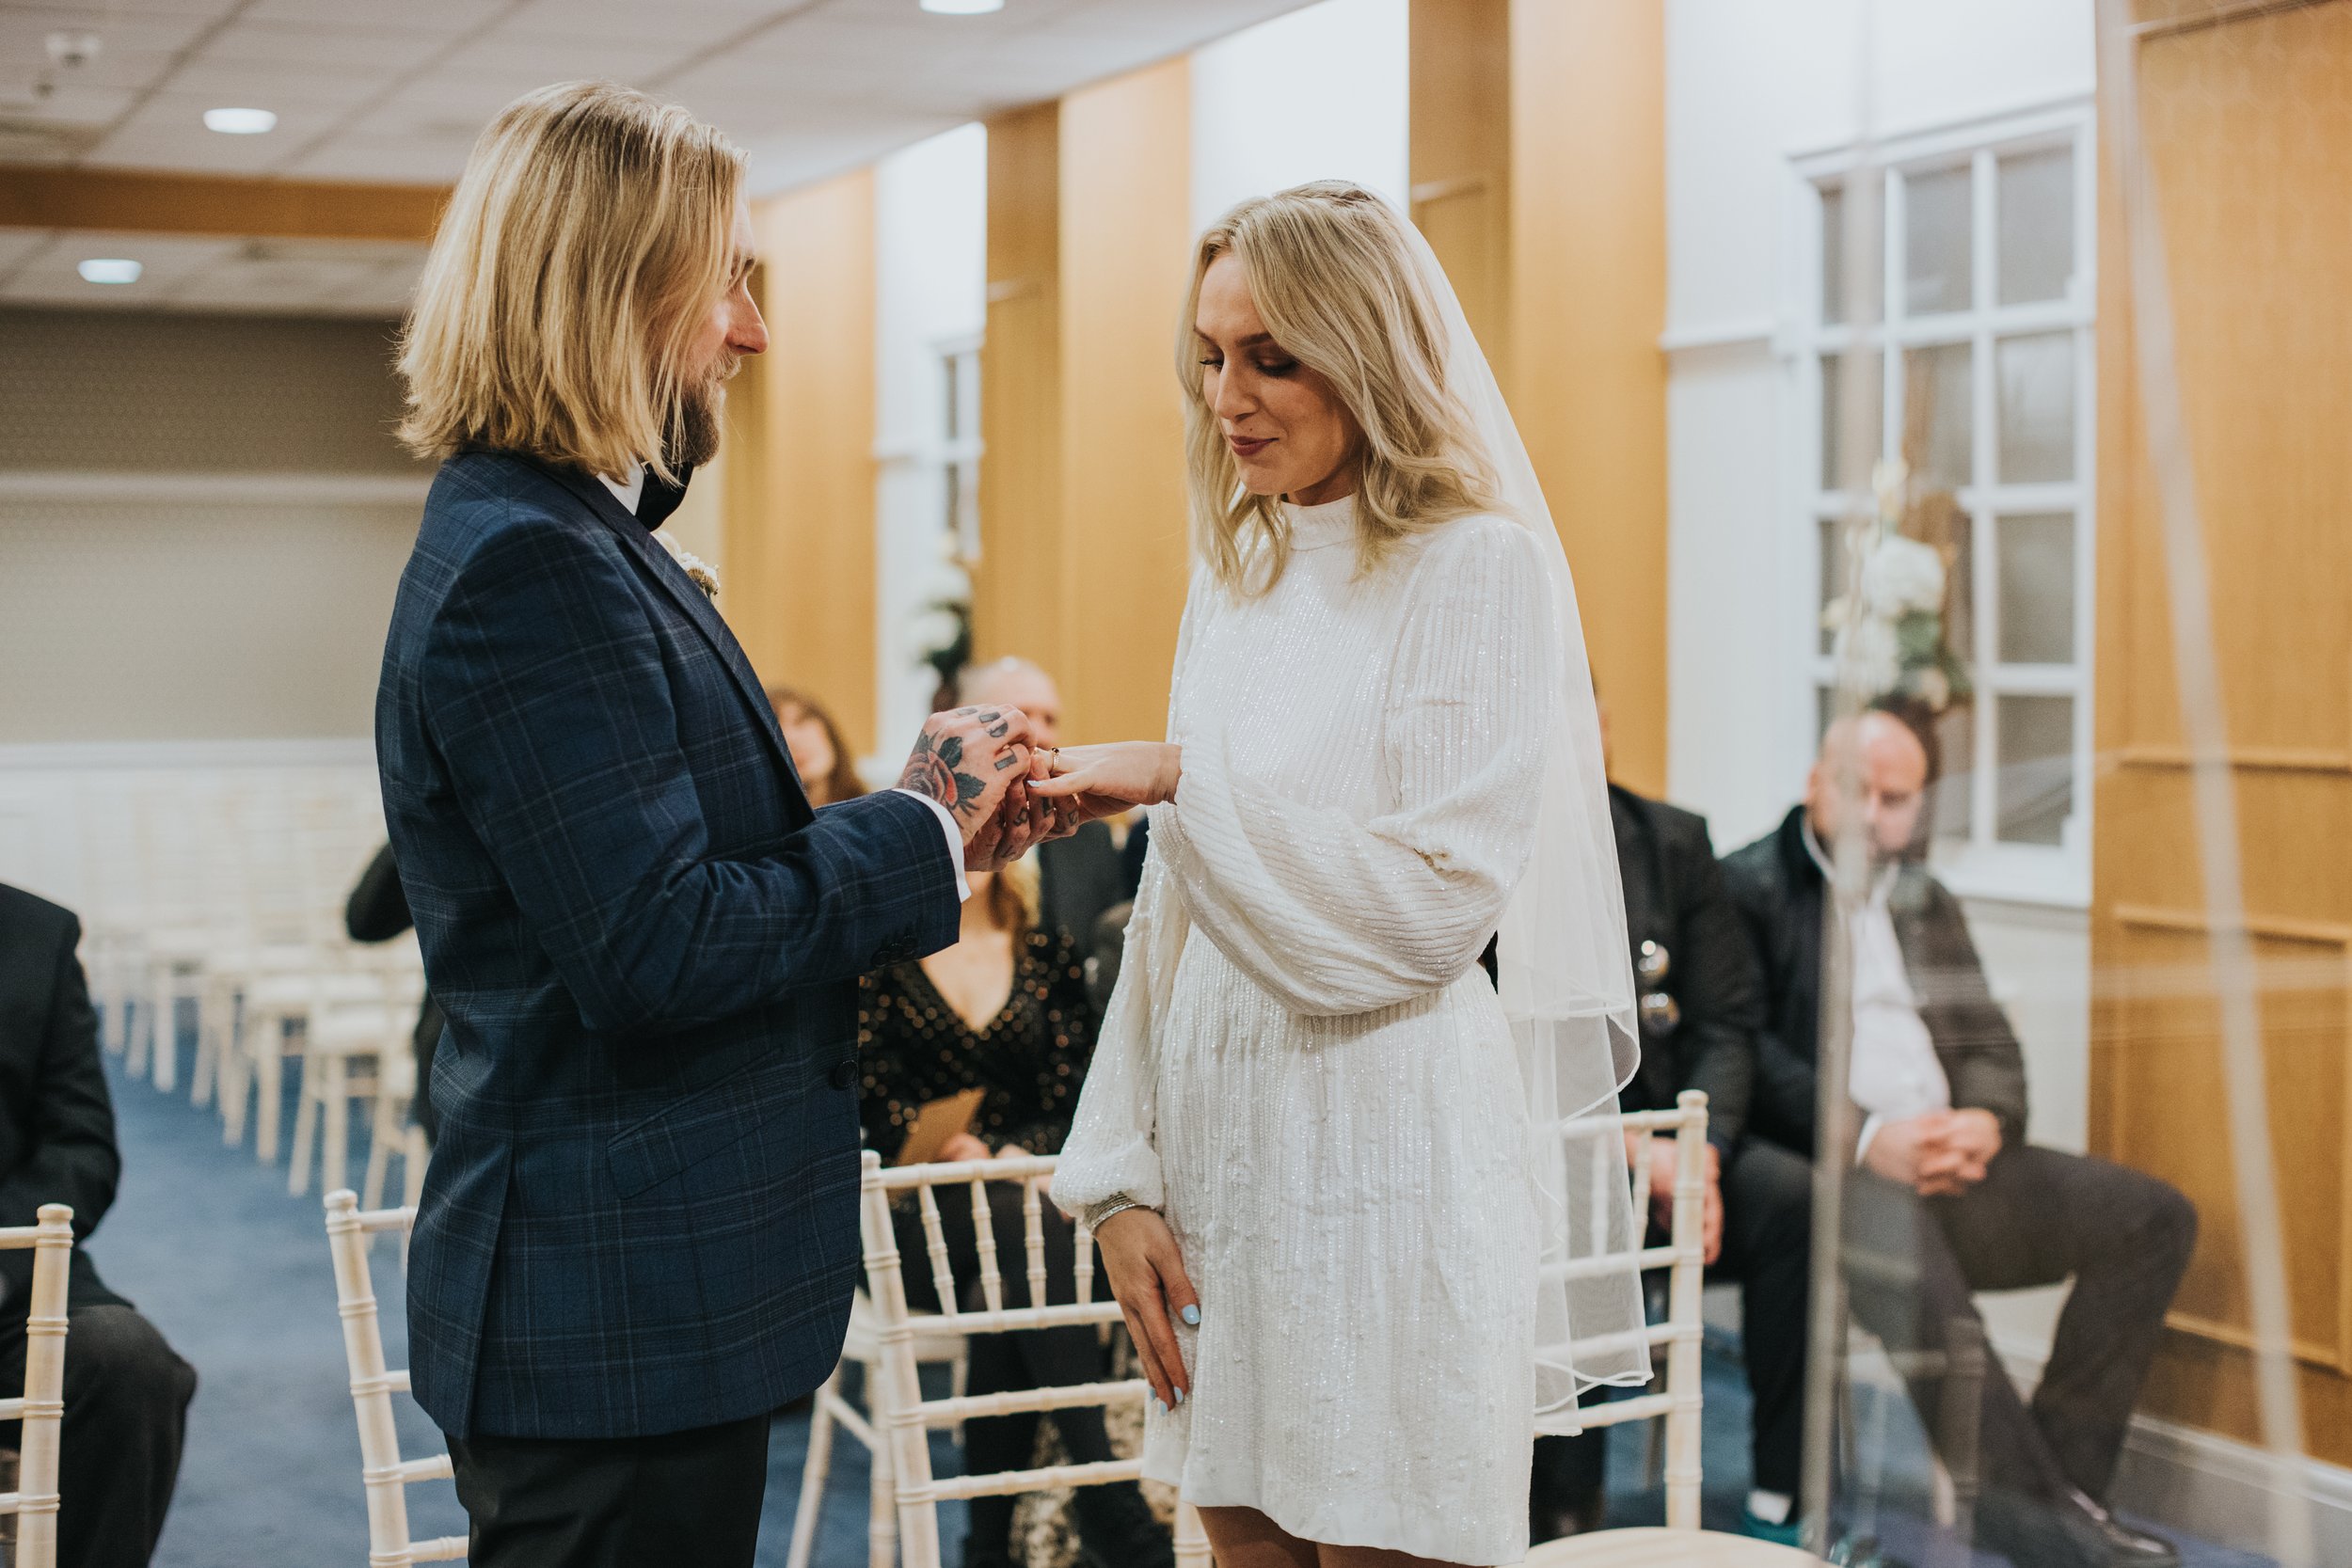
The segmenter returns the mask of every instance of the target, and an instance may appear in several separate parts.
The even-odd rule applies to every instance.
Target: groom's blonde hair
[[[744,155],[721,133],[680,109],[609,82],[572,82],[542,88],[512,103],[483,132],[441,219],[401,341],[398,366],[407,384],[407,413],[398,434],[416,452],[438,460],[471,446],[516,451],[600,473],[621,474],[637,459],[667,481],[676,479],[667,459],[685,406],[684,351],[701,320],[735,279],[731,230],[743,174]]]
[[[1409,534],[1496,507],[1497,483],[1469,412],[1444,375],[1450,345],[1445,322],[1422,277],[1403,217],[1373,192],[1344,182],[1317,182],[1239,202],[1198,241],[1177,345],[1177,370],[1184,395],[1189,502],[1196,546],[1221,583],[1242,594],[1262,594],[1282,576],[1292,546],[1278,497],[1248,494],[1216,415],[1204,399],[1196,323],[1201,281],[1212,264],[1230,253],[1242,264],[1259,317],[1280,348],[1326,380],[1359,432],[1353,454],[1359,568],[1370,571]]]

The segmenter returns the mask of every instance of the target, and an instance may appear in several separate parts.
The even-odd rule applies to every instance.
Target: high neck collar
[[[1315,549],[1353,542],[1356,533],[1354,496],[1350,494],[1330,501],[1306,507],[1285,499],[1282,507],[1294,549]]]

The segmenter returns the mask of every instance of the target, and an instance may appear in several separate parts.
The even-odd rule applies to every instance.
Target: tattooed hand
[[[1019,709],[997,706],[968,706],[933,714],[928,721],[910,755],[898,786],[930,797],[947,808],[957,820],[967,848],[967,862],[976,838],[994,821],[1011,785],[1021,783],[1024,796],[1030,768],[1029,721]]]

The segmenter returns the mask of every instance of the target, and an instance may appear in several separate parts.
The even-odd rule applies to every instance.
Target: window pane
[[[1999,658],[2005,663],[2072,664],[2074,656],[2075,563],[2074,517],[2064,513],[2005,516],[1998,521],[1999,562]]]
[[[1910,176],[1904,180],[1906,314],[1916,315],[1968,309],[1972,303],[1971,168],[1964,167]]]
[[[2071,148],[2015,154],[1998,161],[1997,174],[1999,302],[2006,305],[2058,299],[2066,296],[2074,267],[2074,159]]]
[[[1822,356],[1821,360],[1821,487],[1826,490],[1838,490],[1850,477],[1866,488],[1869,466],[1879,454],[1881,398],[1874,375],[1865,394],[1866,438],[1859,457],[1860,472],[1852,477],[1844,473],[1845,456],[1842,436],[1842,388],[1847,368],[1861,359],[1876,366],[1877,356]]]
[[[1972,345],[1964,342],[1907,351],[1906,357],[1905,409],[1906,430],[1905,452],[1919,482],[1932,488],[1954,488],[1972,482]]]
[[[1848,564],[1845,545],[1846,525],[1842,518],[1827,518],[1819,520],[1820,578],[1819,606],[1823,618],[1819,636],[1819,651],[1825,655],[1834,651],[1835,633],[1826,620],[1830,605],[1848,591]]]
[[[1965,840],[1971,835],[1971,798],[1975,767],[1975,705],[1959,703],[1938,717],[1935,723],[1939,755],[1940,776],[1932,790],[1929,807],[1933,834],[1940,838]]]
[[[2063,696],[2005,696],[1998,701],[1995,819],[1997,836],[2002,842],[2055,846],[2060,843],[2063,824],[2072,812],[2074,793],[2073,760],[2074,698]]]
[[[1996,345],[1997,376],[1998,474],[2003,483],[2070,480],[2074,475],[2074,350],[2073,335],[2064,331],[2001,340]]]

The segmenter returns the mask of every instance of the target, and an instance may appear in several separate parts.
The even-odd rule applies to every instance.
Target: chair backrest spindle
[[[0,1497],[0,1513],[17,1516],[16,1568],[55,1568],[57,1546],[58,1474],[64,1396],[64,1381],[72,1209],[51,1203],[38,1208],[36,1226],[0,1229],[0,1249],[31,1248],[35,1254],[27,1309],[24,1385],[20,1399],[0,1400],[0,1418],[15,1418],[22,1422],[16,1491]]]
[[[1150,1386],[1139,1378],[924,1401],[916,1375],[915,1338],[891,1214],[892,1196],[913,1192],[944,1307],[956,1296],[932,1190],[960,1182],[971,1187],[977,1271],[986,1307],[954,1313],[955,1329],[965,1336],[1120,1323],[1121,1315],[1116,1300],[1094,1301],[1091,1234],[1075,1227],[1070,1296],[1059,1296],[1046,1260],[1043,1196],[1057,1162],[1051,1157],[1010,1155],[980,1168],[972,1164],[884,1167],[870,1150],[863,1159],[862,1219],[868,1295],[880,1325],[882,1441],[888,1443],[904,1568],[941,1568],[936,1505],[943,1501],[1136,1480],[1142,1471],[1139,1458],[940,1478],[932,1474],[928,1432],[972,1418],[1143,1402]],[[1021,1187],[1026,1305],[1007,1307],[987,1187],[994,1181]],[[1180,1504],[1175,1545],[1178,1562],[1193,1568],[1208,1560],[1196,1513]]]

